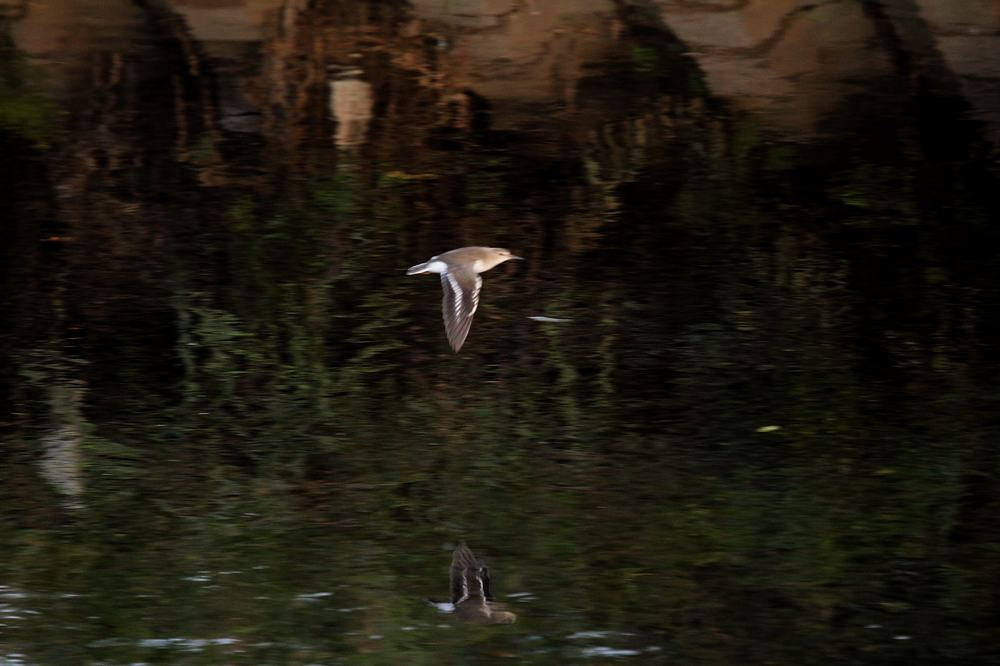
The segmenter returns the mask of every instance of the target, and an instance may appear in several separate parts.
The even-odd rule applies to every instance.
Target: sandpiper
[[[451,567],[450,580],[452,604],[456,618],[464,622],[478,624],[510,624],[516,622],[516,615],[504,609],[504,605],[494,601],[489,570],[483,561],[477,559],[469,548],[463,542],[454,551]]]
[[[407,270],[407,275],[426,273],[436,273],[440,274],[444,294],[443,301],[443,319],[449,343],[456,353],[460,350],[469,332],[474,314],[478,306],[482,280],[479,274],[489,270],[502,263],[512,259],[523,259],[514,255],[508,249],[479,246],[471,246],[456,249],[434,256],[425,262],[411,267]]]

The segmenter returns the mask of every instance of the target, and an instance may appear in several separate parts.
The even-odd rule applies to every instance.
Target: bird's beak
[[[510,259],[515,260],[524,260],[524,258],[520,256],[512,255],[510,258]]]

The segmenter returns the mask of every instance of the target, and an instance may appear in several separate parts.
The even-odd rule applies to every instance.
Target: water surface
[[[996,66],[989,56],[997,15],[947,3],[397,2],[144,2],[0,3],[0,319],[0,662],[7,664],[664,663],[986,663],[999,657],[1000,531],[998,244]],[[436,277],[406,277],[405,268],[462,245],[501,245],[526,258],[487,272],[480,308],[461,354],[447,348]],[[447,597],[451,549],[463,540],[490,564],[499,598],[520,616],[512,626],[460,626],[424,601]]]

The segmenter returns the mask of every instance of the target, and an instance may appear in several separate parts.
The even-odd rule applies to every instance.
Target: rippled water
[[[985,663],[997,658],[1000,344],[997,176],[996,14],[966,3],[454,2],[37,2],[0,3],[0,340],[0,664],[268,663]],[[488,271],[472,331],[459,354],[447,347],[438,279],[404,272],[441,251],[468,245],[502,245],[525,258]],[[514,625],[466,626],[427,602],[448,600],[451,550],[464,540],[489,564],[498,600],[519,616]]]

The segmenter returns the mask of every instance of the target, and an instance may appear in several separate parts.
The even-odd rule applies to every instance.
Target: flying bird
[[[449,344],[456,353],[460,350],[469,332],[474,314],[477,308],[482,284],[481,274],[508,260],[523,259],[504,248],[472,246],[456,249],[434,256],[425,262],[411,267],[407,271],[407,275],[430,273],[439,273],[444,294],[442,309],[445,328]]]

